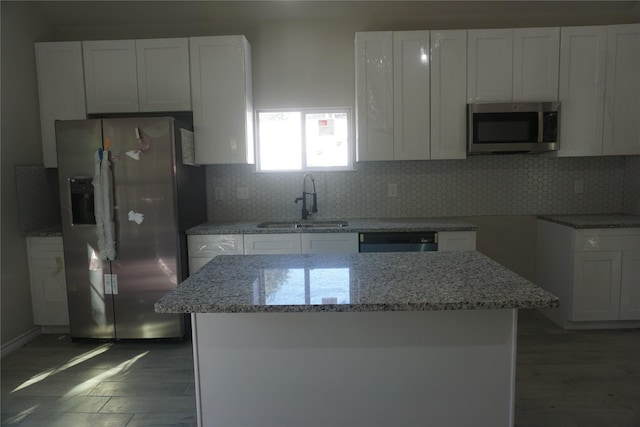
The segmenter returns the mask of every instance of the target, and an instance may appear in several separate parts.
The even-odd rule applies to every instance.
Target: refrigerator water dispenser
[[[71,221],[72,225],[91,224],[96,225],[94,207],[94,188],[92,182],[92,178],[88,177],[74,177],[69,179],[69,186],[71,201]]]

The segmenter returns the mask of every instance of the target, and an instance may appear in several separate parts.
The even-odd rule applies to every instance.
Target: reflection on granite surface
[[[156,311],[163,313],[225,313],[246,312],[397,311],[450,310],[556,307],[559,299],[477,251],[458,252],[424,252],[286,255],[222,255],[216,257],[155,304]]]
[[[306,304],[346,304],[350,302],[351,289],[350,268],[292,268],[290,269],[265,269],[260,272],[259,277],[254,283],[254,304],[271,305]]]

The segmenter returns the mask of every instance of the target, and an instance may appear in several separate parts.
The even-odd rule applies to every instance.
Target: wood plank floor
[[[536,311],[522,310],[519,314],[515,423],[516,427],[578,427],[640,427],[640,329],[613,330],[569,331],[564,330],[545,318]]]
[[[132,427],[137,426],[196,426],[192,355],[190,342],[174,343],[128,343],[102,344],[72,343],[66,336],[44,335],[1,360],[1,420],[3,426]],[[615,427],[640,427],[640,329],[605,331],[564,331],[534,311],[521,311],[519,315],[516,393],[516,427]]]

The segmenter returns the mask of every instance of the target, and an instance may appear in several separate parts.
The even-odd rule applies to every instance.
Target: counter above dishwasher
[[[232,234],[269,234],[292,233],[350,233],[373,232],[395,232],[410,231],[414,232],[431,231],[477,231],[477,226],[457,218],[447,218],[436,217],[432,218],[394,218],[376,219],[358,218],[354,219],[344,218],[330,220],[322,219],[323,222],[330,222],[345,221],[348,225],[340,227],[273,227],[267,228],[257,227],[264,221],[207,222],[191,228],[185,232],[189,235]]]

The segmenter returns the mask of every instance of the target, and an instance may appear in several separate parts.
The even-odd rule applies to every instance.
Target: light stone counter
[[[216,257],[156,303],[156,312],[165,313],[302,312],[420,311],[427,310],[512,309],[526,309],[556,307],[559,299],[475,250],[463,252],[426,252],[366,253],[330,255],[231,255]]]
[[[587,215],[539,215],[538,218],[544,220],[568,226],[577,229],[617,228],[629,228],[640,227],[640,216],[627,214],[589,214]]]
[[[339,218],[349,223],[346,227],[336,228],[326,228],[322,227],[314,228],[258,228],[259,221],[217,222],[207,222],[187,230],[187,235],[237,234],[265,234],[288,233],[346,233],[369,232],[431,231],[476,231],[478,226],[456,218],[414,218],[360,219]],[[310,220],[327,221],[323,218],[314,218]]]

